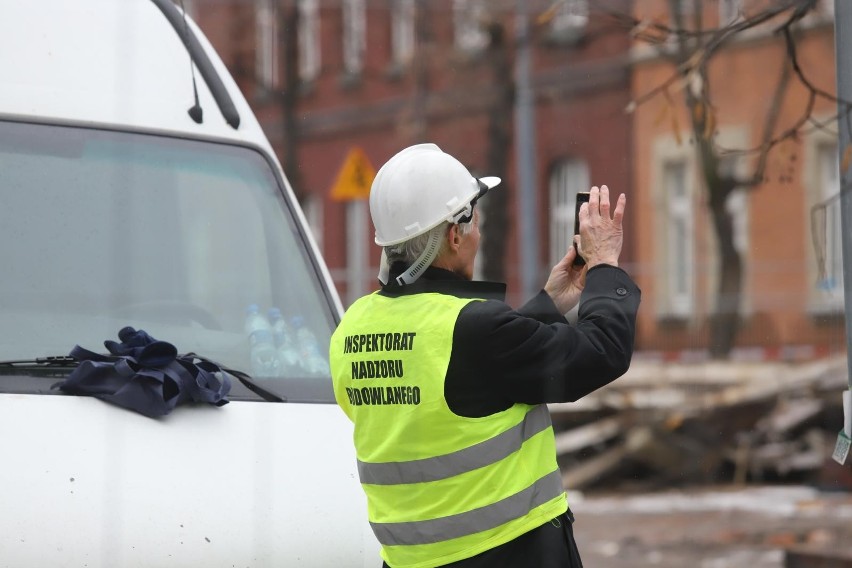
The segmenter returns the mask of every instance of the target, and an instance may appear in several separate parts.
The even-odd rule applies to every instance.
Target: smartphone
[[[581,205],[589,201],[590,193],[588,192],[578,192],[576,198],[574,224],[574,235],[580,235],[580,224],[579,217]],[[587,262],[580,256],[579,251],[573,262],[573,266],[582,266]],[[576,243],[575,243],[574,246],[576,250]]]

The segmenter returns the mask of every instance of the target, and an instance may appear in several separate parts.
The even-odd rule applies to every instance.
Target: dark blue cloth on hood
[[[228,403],[227,396],[231,388],[230,377],[222,367],[213,362],[193,354],[179,355],[174,345],[155,339],[143,330],[126,327],[118,332],[119,342],[108,340],[103,343],[111,355],[98,354],[77,345],[69,354],[81,363],[58,387],[71,394],[93,396],[151,417],[167,415],[178,405],[189,402],[202,402],[220,406]]]

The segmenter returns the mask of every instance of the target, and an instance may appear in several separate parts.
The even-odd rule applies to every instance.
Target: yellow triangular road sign
[[[376,173],[365,152],[359,147],[353,147],[349,152],[339,172],[331,191],[331,198],[336,201],[341,201],[365,199],[369,196],[371,185]]]

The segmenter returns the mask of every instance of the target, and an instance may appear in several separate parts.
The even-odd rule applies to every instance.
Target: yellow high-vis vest
[[[505,543],[567,511],[567,502],[556,460],[553,428],[546,405],[517,404],[506,410],[486,417],[468,418],[452,413],[444,397],[444,382],[451,354],[454,327],[461,309],[473,300],[435,293],[422,293],[392,298],[375,293],[356,301],[347,311],[330,342],[330,362],[336,400],[354,424],[354,436],[360,479],[367,497],[369,521],[382,547],[382,557],[393,568],[427,568],[465,559]]]

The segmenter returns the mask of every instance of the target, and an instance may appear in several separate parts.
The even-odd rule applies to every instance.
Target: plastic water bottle
[[[284,318],[279,308],[272,307],[268,312],[278,361],[280,370],[283,374],[288,374],[301,369],[300,357],[293,331]]]
[[[310,329],[305,325],[304,320],[301,316],[292,316],[291,321],[292,328],[295,332],[298,347],[301,357],[302,365],[305,371],[310,375],[326,375],[330,372],[328,363],[323,355],[316,337]]]
[[[246,310],[245,330],[249,338],[250,352],[250,359],[252,375],[258,377],[275,377],[279,375],[279,366],[271,327],[268,320],[261,314],[257,305],[252,303]]]

